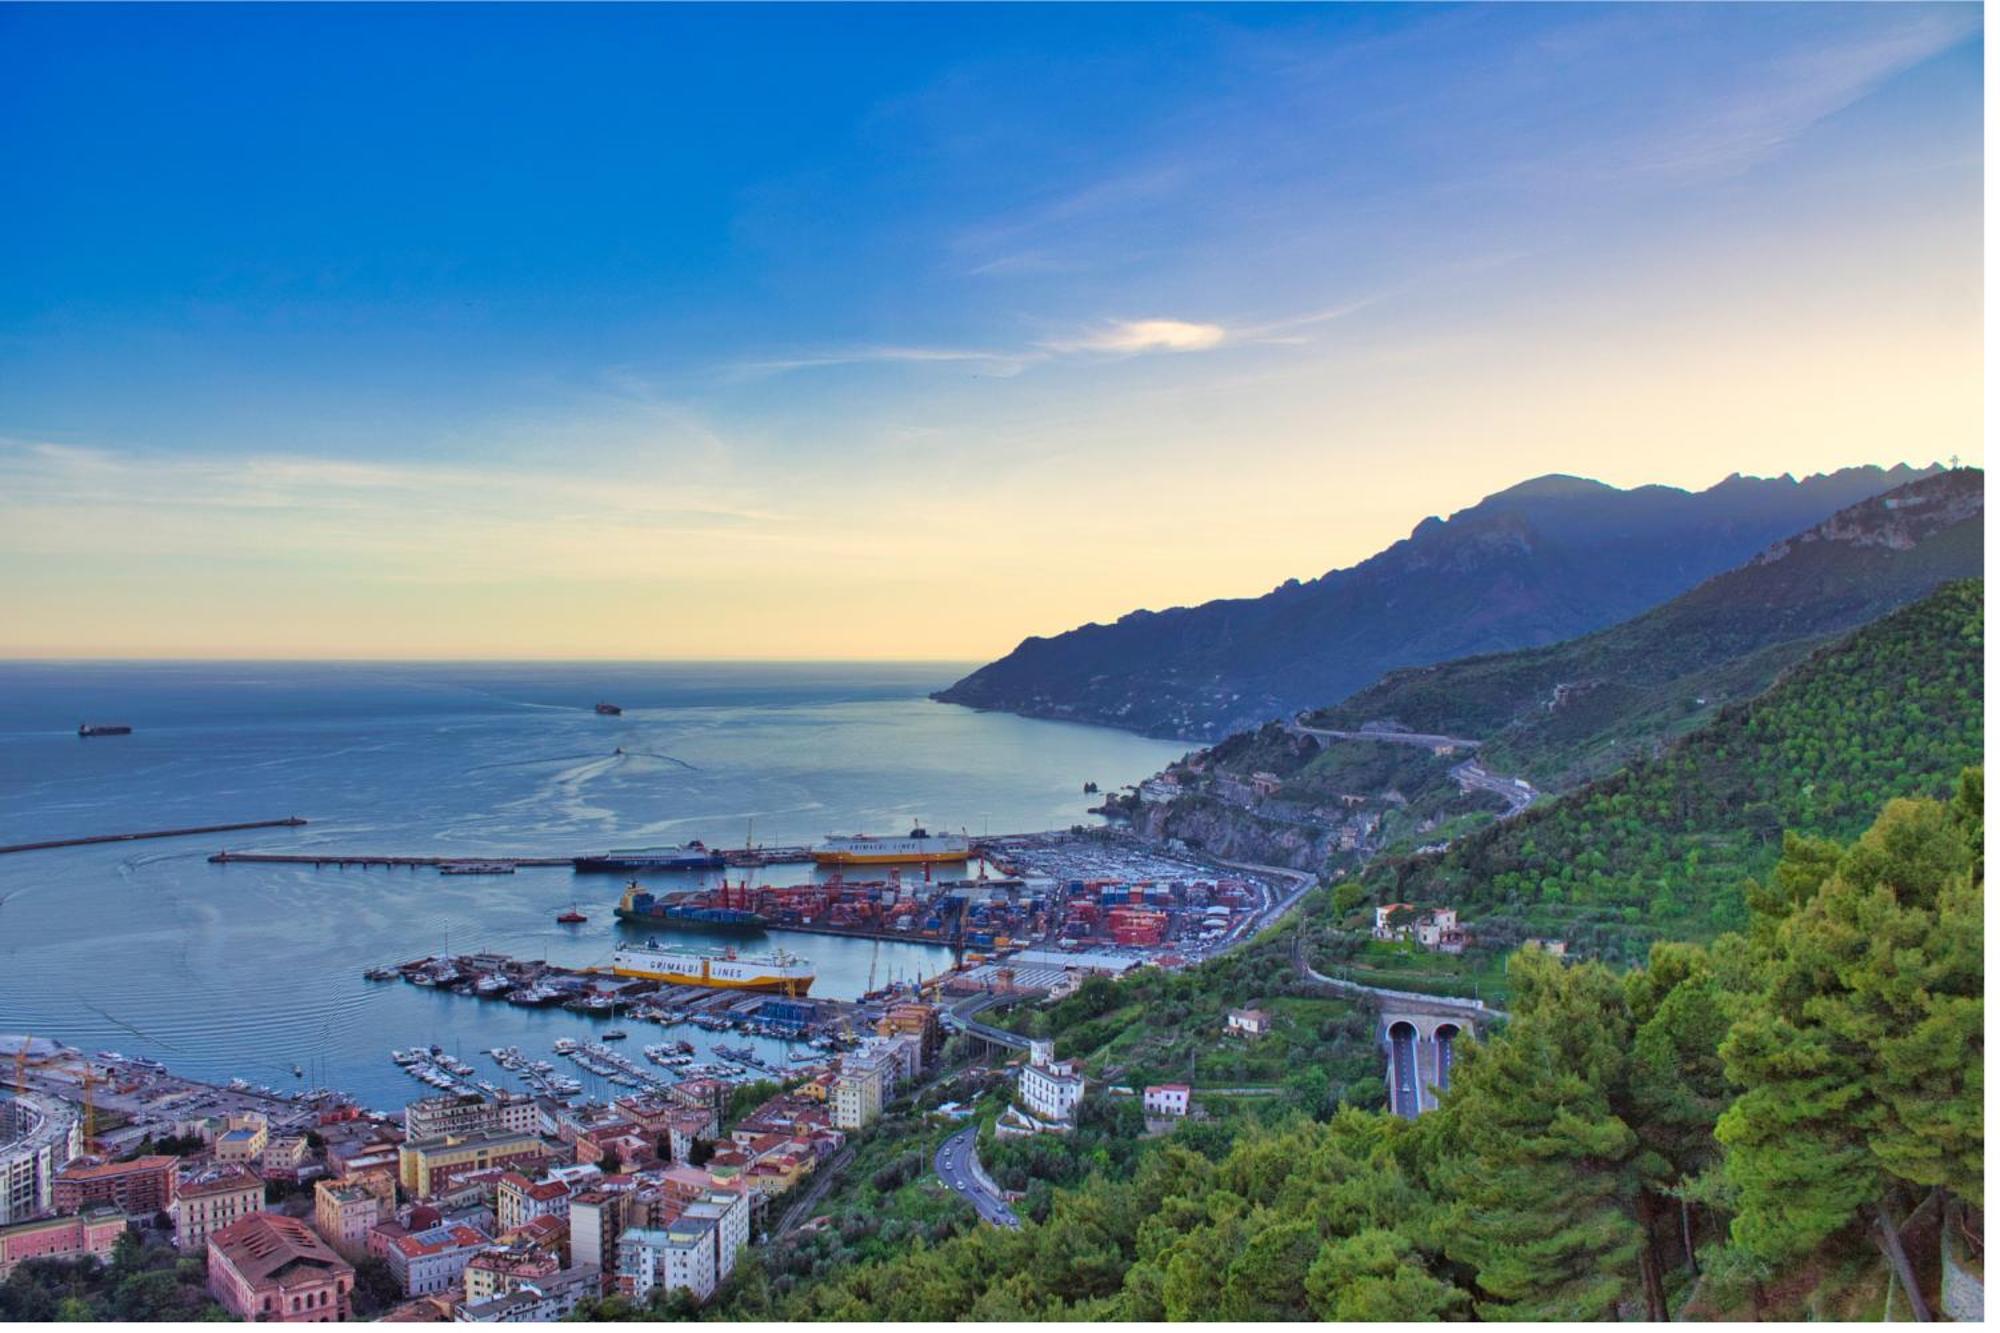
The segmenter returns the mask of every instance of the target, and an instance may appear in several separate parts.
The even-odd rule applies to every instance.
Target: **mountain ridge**
[[[1416,731],[1475,736],[1487,742],[1485,757],[1496,766],[1560,787],[1605,770],[1618,758],[1611,741],[1644,719],[1657,722],[1640,740],[1685,730],[1725,702],[1757,694],[1819,642],[1873,620],[1955,578],[1977,577],[1983,569],[1983,471],[1959,469],[1930,475],[1853,505],[1633,619],[1563,643],[1392,671],[1346,700],[1310,714],[1308,724],[1340,730],[1387,724]],[[1579,755],[1595,743],[1599,753],[1579,771]]]
[[[1561,473],[1532,478],[1443,517],[1426,517],[1403,539],[1359,563],[1306,580],[1288,580],[1265,594],[1160,610],[1139,610],[1052,636],[1030,636],[1009,654],[931,696],[943,702],[1116,726],[1153,735],[1205,740],[1354,692],[1392,668],[1561,641],[1632,617],[1864,498],[1939,470],[1900,465],[1844,469],[1801,479],[1729,477],[1700,492],[1653,484],[1627,489]]]

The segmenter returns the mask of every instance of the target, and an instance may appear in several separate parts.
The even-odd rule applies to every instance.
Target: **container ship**
[[[722,854],[707,848],[700,841],[692,841],[682,846],[613,849],[599,856],[576,858],[572,865],[578,873],[625,872],[645,870],[697,870],[722,868],[727,864]]]
[[[702,894],[683,897],[671,902],[658,897],[634,882],[628,885],[615,914],[619,920],[635,924],[719,931],[756,931],[769,924],[764,916],[751,909],[726,887],[721,894]]]
[[[970,858],[970,839],[962,835],[930,835],[922,828],[914,828],[907,837],[847,836],[833,835],[811,848],[812,859],[819,865],[962,862]]]
[[[816,976],[812,963],[779,950],[767,955],[737,955],[734,950],[712,953],[649,943],[645,945],[621,945],[613,953],[612,970],[615,975],[700,987],[777,992],[793,996],[806,996]]]

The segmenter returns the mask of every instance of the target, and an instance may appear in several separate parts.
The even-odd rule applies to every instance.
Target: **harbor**
[[[607,965],[618,942],[790,951],[812,959],[815,1004],[936,977],[954,964],[952,945],[889,925],[881,937],[778,928],[737,940],[706,931],[618,923],[614,913],[629,878],[671,892],[712,890],[723,878],[785,888],[832,877],[807,859],[812,844],[836,833],[906,834],[913,826],[999,832],[1090,823],[1082,781],[1133,782],[1179,753],[1178,747],[1099,729],[981,714],[929,703],[934,668],[734,668],[722,679],[688,667],[586,668],[565,664],[486,670],[396,667],[357,674],[283,665],[194,684],[183,669],[124,667],[36,676],[7,693],[28,732],[0,823],[0,844],[58,841],[134,831],[200,829],[295,813],[311,822],[0,856],[0,922],[13,981],[0,1027],[152,1059],[219,1087],[238,1077],[284,1091],[337,1087],[370,1108],[396,1109],[418,1088],[386,1053],[436,1045],[504,1087],[520,1084],[479,1052],[515,1046],[591,1085],[596,1076],[551,1052],[554,1040],[596,1041],[611,1021],[561,1007],[478,1002],[434,988],[363,981],[365,969],[426,956],[492,952],[578,969]],[[574,857],[700,840],[726,853],[726,871],[576,874]],[[710,1063],[712,1042],[783,1055],[776,1039],[688,1024],[671,1031],[620,1016],[633,1048],[667,1038],[691,1040]],[[134,736],[100,743],[75,738],[80,716],[133,721]],[[970,865],[932,867],[932,885],[978,876]],[[847,881],[889,880],[891,867],[848,867]],[[445,866],[480,862],[516,867],[448,875]],[[620,719],[590,712],[604,698],[624,705]],[[70,699],[81,678],[102,697]],[[921,868],[900,874],[923,895]],[[558,923],[573,904],[587,923]]]

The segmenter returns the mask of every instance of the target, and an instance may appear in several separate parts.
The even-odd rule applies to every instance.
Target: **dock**
[[[309,823],[306,819],[293,816],[288,818],[157,830],[97,835],[75,838],[48,840],[7,845],[0,845],[0,854],[145,840],[182,837],[218,833],[286,827],[301,827]]]
[[[251,863],[374,868],[431,867],[475,861],[486,861],[514,866],[561,867],[574,865],[575,857],[553,857],[438,855],[423,856],[366,854],[333,852],[295,853],[231,852],[224,849],[207,858],[212,864]]]

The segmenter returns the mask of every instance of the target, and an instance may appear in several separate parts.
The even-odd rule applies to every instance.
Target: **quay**
[[[281,853],[235,852],[223,850],[208,857],[210,863],[300,864],[317,866],[402,867],[434,867],[479,861],[516,866],[571,866],[575,857],[534,857],[512,856],[475,857],[461,855],[439,856],[382,855],[332,852],[310,853]]]
[[[288,818],[157,830],[99,835],[13,844],[0,846],[0,854],[4,854],[131,841],[191,836],[206,834],[272,828],[306,826],[307,819],[293,816]]]
[[[842,1037],[869,1026],[896,994],[895,986],[855,1001],[822,996],[792,996],[777,992],[679,984],[617,975],[606,966],[572,967],[491,952],[461,955],[433,955],[369,969],[362,974],[369,981],[396,981],[476,1000],[541,1008],[554,1006],[600,1020],[621,1017],[672,1025],[688,1023],[713,1029],[727,1027],[748,1032],[762,1030],[769,1015],[760,1016],[766,1003],[791,1007],[787,1017],[796,1029],[784,1035]],[[931,994],[952,974],[948,971],[915,984],[914,993]]]
[[[239,852],[222,850],[207,858],[211,863],[276,864],[377,868],[434,867],[483,861],[520,867],[574,867],[578,861],[592,859],[584,856],[491,854],[413,855],[333,852],[301,853]],[[803,846],[728,850],[719,853],[730,867],[756,867],[811,862],[810,848]],[[119,837],[151,837],[269,827],[307,821],[297,820],[174,831],[170,833],[123,835]],[[0,852],[71,845],[75,843],[46,843],[0,848]],[[76,840],[80,842],[115,841],[116,837]]]

